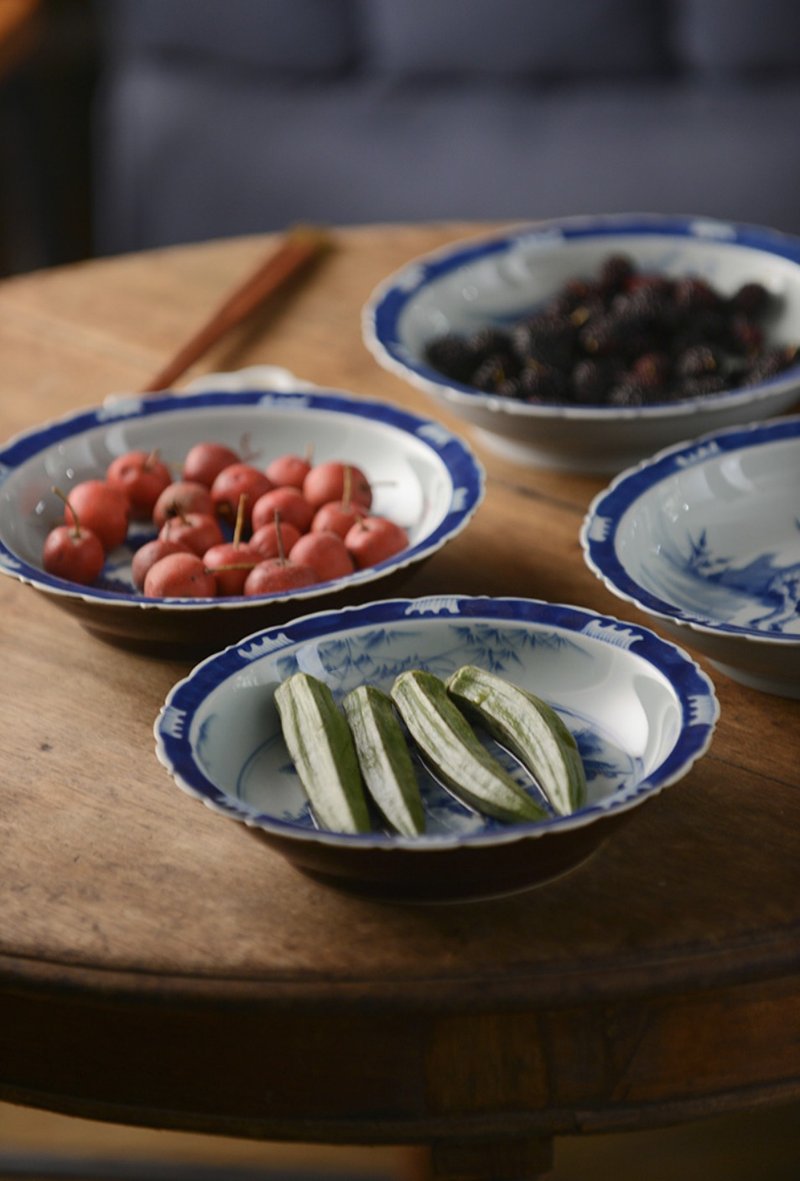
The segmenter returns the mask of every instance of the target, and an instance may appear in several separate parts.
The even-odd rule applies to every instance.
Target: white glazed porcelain
[[[114,643],[162,655],[214,650],[258,628],[319,607],[361,601],[426,559],[466,526],[483,497],[483,472],[468,447],[440,424],[381,402],[279,380],[276,389],[257,384],[260,374],[249,370],[246,377],[218,378],[186,395],[113,396],[101,407],[81,411],[16,437],[0,449],[0,572],[30,585],[76,618],[89,632]],[[41,569],[43,539],[63,511],[52,486],[68,489],[85,478],[103,476],[110,459],[132,448],[155,449],[177,469],[192,443],[212,439],[246,453],[252,463],[264,465],[281,452],[305,453],[312,446],[314,462],[335,459],[358,463],[374,485],[374,511],[392,518],[408,530],[411,545],[393,558],[347,577],[286,594],[218,599],[153,599],[135,592],[129,566],[135,548],[154,534],[150,526],[132,529],[126,544],[110,554],[97,586],[85,587],[56,578]]]
[[[687,444],[669,449],[617,477],[590,507],[581,534],[586,562],[614,593],[658,619],[664,629],[710,659],[721,671],[751,687],[789,697],[800,697],[800,417],[795,416],[714,433]]]
[[[412,262],[380,285],[364,308],[362,326],[365,343],[383,366],[419,388],[471,426],[475,436],[490,450],[518,462],[575,471],[615,473],[663,447],[715,429],[776,414],[794,405],[800,395],[800,370],[798,366],[763,384],[687,400],[637,407],[542,405],[484,393],[442,377],[424,360],[424,350],[429,340],[449,332],[468,334],[489,323],[505,324],[545,303],[571,277],[594,274],[605,256],[619,251],[630,255],[644,269],[674,276],[699,275],[729,294],[746,281],[759,281],[782,300],[782,311],[769,330],[774,344],[800,344],[800,240],[771,230],[699,218],[623,215],[570,219],[529,225],[459,243]]]
[[[320,612],[256,634],[201,663],[170,692],[155,725],[157,756],[180,787],[225,817],[239,820],[302,870],[352,891],[425,900],[489,895],[525,888],[566,871],[588,857],[630,811],[685,775],[710,744],[719,711],[712,683],[684,652],[648,630],[577,608],[532,600],[442,596],[429,598],[385,600],[334,612]],[[504,825],[465,808],[418,765],[429,829],[416,839],[381,833],[353,836],[318,830],[283,741],[274,696],[277,685],[299,669],[327,682],[338,699],[361,682],[389,690],[397,673],[418,666],[445,677],[464,663],[477,664],[505,676],[550,702],[575,734],[588,776],[588,800],[580,812],[534,824]],[[535,790],[517,764],[493,746],[528,790]]]

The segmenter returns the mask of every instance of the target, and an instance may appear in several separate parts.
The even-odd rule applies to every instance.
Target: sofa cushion
[[[482,0],[371,0],[363,7],[367,58],[378,71],[398,76],[464,73],[527,74],[542,77],[570,75],[641,74],[664,66],[664,7],[660,0],[571,0],[567,5],[549,0],[494,0],[489,4]]]
[[[348,67],[354,59],[356,43],[353,0],[167,0],[105,0],[99,7],[99,18],[109,33],[109,48],[123,50],[126,57],[167,57],[188,62],[258,69],[266,82],[273,73],[326,74]]]
[[[800,72],[798,45],[800,41],[800,6],[796,0],[679,0],[674,5],[673,45],[677,57],[690,67],[715,72],[766,72],[785,71]]]

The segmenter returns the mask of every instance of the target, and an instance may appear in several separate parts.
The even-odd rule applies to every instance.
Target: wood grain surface
[[[151,728],[161,702],[189,665],[121,652],[93,638],[32,590],[4,577],[0,581],[0,837],[3,849],[0,918],[0,1097],[78,1114],[156,1126],[332,1142],[436,1142],[442,1175],[462,1175],[459,1141],[509,1145],[509,1162],[538,1159],[540,1137],[563,1131],[641,1127],[800,1095],[800,871],[800,703],[749,691],[711,669],[723,712],[711,750],[684,780],[647,804],[585,865],[545,887],[503,900],[436,907],[388,905],[345,896],[303,877],[246,833],[177,791],[155,760]],[[264,253],[269,238],[258,237],[170,249],[17,277],[0,284],[0,438],[100,400],[110,392],[137,389]],[[393,401],[464,430],[428,400],[379,368],[360,341],[360,310],[376,283],[410,258],[482,227],[442,224],[338,229],[332,249],[308,282],[233,333],[188,375],[270,362],[320,384]],[[487,470],[487,498],[469,528],[410,578],[402,593],[517,594],[582,605],[659,628],[609,594],[583,564],[577,535],[586,507],[605,481],[517,467],[475,447]]]

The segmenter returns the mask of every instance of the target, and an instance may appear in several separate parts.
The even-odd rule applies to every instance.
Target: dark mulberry
[[[583,359],[573,368],[571,376],[572,391],[575,401],[581,404],[601,404],[605,402],[608,391],[619,377],[619,370],[617,366],[605,359]]]
[[[643,352],[633,361],[630,371],[630,376],[634,382],[650,392],[663,393],[670,381],[672,366],[669,358],[664,352]]]
[[[512,331],[513,349],[521,360],[533,359],[563,369],[570,366],[575,354],[578,331],[569,319],[542,317],[538,317],[517,324]]]
[[[730,306],[734,313],[739,313],[751,318],[763,317],[768,311],[772,302],[772,298],[768,290],[763,284],[755,282],[744,283],[734,294],[729,301]]]
[[[783,346],[767,350],[756,359],[747,367],[742,379],[742,384],[751,385],[777,376],[798,361],[798,348],[794,346]]]
[[[461,336],[454,334],[447,334],[430,341],[425,350],[425,358],[430,365],[445,376],[460,382],[468,382],[475,368],[475,354],[467,341]]]
[[[569,393],[569,382],[563,373],[553,366],[534,362],[522,369],[519,375],[520,396],[529,401],[550,403],[554,402],[559,403],[567,400]]]
[[[488,327],[479,330],[468,337],[468,344],[474,356],[479,363],[489,357],[510,352],[511,348],[510,334],[502,329],[494,327]]]
[[[468,335],[447,334],[429,344],[425,356],[429,363],[450,379],[491,393],[538,402],[632,406],[696,396],[767,380],[798,361],[797,346],[766,349],[764,318],[779,302],[760,282],[743,283],[733,295],[723,296],[708,280],[696,275],[677,278],[640,269],[624,254],[609,254],[601,263],[595,277],[578,276],[565,282],[547,304],[508,327],[488,326]]]
[[[470,381],[472,385],[484,392],[495,392],[498,386],[507,379],[515,376],[519,368],[518,362],[507,352],[490,356],[483,360],[471,376]]]
[[[617,253],[607,257],[601,265],[599,275],[599,287],[606,298],[625,289],[636,273],[636,265],[629,256]]]
[[[639,384],[634,381],[626,380],[612,387],[608,395],[608,405],[622,407],[637,407],[647,404],[648,400],[647,391]]]
[[[720,294],[713,288],[709,282],[699,276],[686,276],[675,281],[673,289],[673,297],[676,307],[684,312],[706,309],[718,308],[723,302]]]
[[[723,355],[716,349],[709,345],[697,345],[687,349],[677,357],[675,365],[676,374],[682,379],[695,378],[709,374],[718,374],[722,372],[724,363]]]
[[[681,384],[679,396],[683,399],[709,395],[719,393],[729,387],[728,379],[720,373],[709,372],[688,378]]]
[[[745,356],[753,356],[762,350],[764,342],[763,329],[750,316],[739,314],[733,317],[728,327],[728,344],[731,351],[738,355]]]

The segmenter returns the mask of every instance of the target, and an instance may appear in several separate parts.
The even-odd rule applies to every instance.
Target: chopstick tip
[[[320,251],[331,249],[333,242],[333,237],[325,227],[307,223],[297,223],[289,228],[287,236],[290,240],[302,245],[308,246]]]

